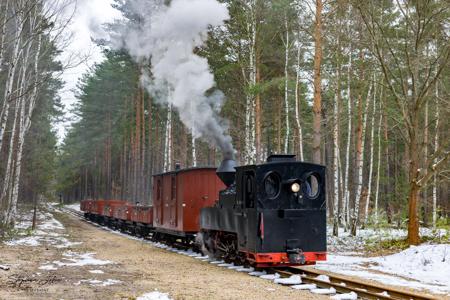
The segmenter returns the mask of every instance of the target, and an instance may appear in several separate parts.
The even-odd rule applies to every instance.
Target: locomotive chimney
[[[228,187],[235,181],[235,175],[236,171],[235,168],[236,164],[235,160],[231,159],[224,159],[219,166],[216,171],[217,176],[221,179],[224,184]]]

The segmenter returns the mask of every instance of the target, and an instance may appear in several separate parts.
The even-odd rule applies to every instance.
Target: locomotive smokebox
[[[221,179],[224,184],[228,187],[235,181],[235,177],[236,169],[235,171],[236,161],[232,159],[224,159],[216,171],[217,176]]]

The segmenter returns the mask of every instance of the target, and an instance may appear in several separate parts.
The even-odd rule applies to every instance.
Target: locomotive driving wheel
[[[246,258],[239,254],[237,243],[237,237],[234,233],[211,231],[202,231],[203,242],[203,246],[204,254],[208,254],[213,256],[218,259],[221,259],[229,263],[244,264]]]

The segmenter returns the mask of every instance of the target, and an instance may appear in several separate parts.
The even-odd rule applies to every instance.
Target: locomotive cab
[[[201,215],[201,226],[205,241],[205,247],[223,258],[234,258],[238,257],[258,267],[264,267],[286,265],[314,264],[317,260],[326,260],[326,212],[325,189],[325,167],[319,165],[295,161],[295,155],[271,155],[265,164],[236,167],[235,181],[224,190],[220,192],[219,199],[214,208],[203,208]],[[224,251],[219,249],[229,249]]]

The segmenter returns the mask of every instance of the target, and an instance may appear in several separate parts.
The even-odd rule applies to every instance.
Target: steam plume
[[[120,39],[116,40],[116,47],[127,49],[137,62],[151,61],[152,71],[152,78],[147,74],[143,74],[143,82],[150,93],[171,104],[177,109],[181,120],[192,132],[195,138],[202,137],[223,151],[225,158],[232,158],[234,151],[230,136],[226,133],[227,127],[226,122],[218,114],[222,106],[224,98],[223,93],[217,90],[207,95],[215,86],[214,77],[210,70],[206,59],[193,53],[195,49],[202,46],[206,39],[210,26],[220,26],[229,17],[227,8],[215,0],[173,0],[169,7],[160,0],[147,1],[143,0],[130,0],[129,7],[135,14],[141,18],[139,25],[130,24],[125,29]]]

